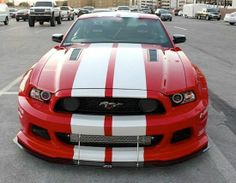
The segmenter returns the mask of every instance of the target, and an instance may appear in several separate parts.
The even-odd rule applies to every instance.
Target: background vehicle
[[[94,7],[92,6],[85,6],[82,8],[90,11],[88,12],[92,12],[94,9]]]
[[[207,8],[207,5],[205,4],[185,4],[183,7],[183,16],[186,18],[195,18],[197,12],[202,10],[203,8]]]
[[[106,12],[111,12],[113,10],[107,9],[95,9],[94,8],[93,13]]]
[[[10,17],[9,13],[9,9],[7,5],[3,3],[0,3],[0,22],[4,22],[5,25],[8,25],[9,23],[9,17]]]
[[[179,16],[179,11],[183,10],[181,9],[177,9],[177,8],[173,10],[173,15],[178,16]]]
[[[39,0],[35,2],[34,7],[30,8],[29,19],[29,25],[30,27],[34,27],[36,21],[37,21],[41,24],[39,25],[43,25],[44,22],[50,22],[51,27],[56,25],[55,23],[57,20],[57,24],[61,24],[61,16],[60,9],[56,4],[54,1],[46,0]]]
[[[17,9],[15,8],[9,8],[9,13],[11,18],[15,18],[16,12],[17,14]]]
[[[17,22],[20,20],[26,21],[27,19],[28,21],[29,11],[28,9],[20,9],[22,10],[18,10],[15,16]]]
[[[73,8],[72,8],[69,6],[62,6],[60,7],[61,13],[61,19],[67,19],[68,21],[73,20],[74,20],[75,13],[74,12]]]
[[[236,12],[232,13],[231,13],[229,17],[228,21],[230,25],[234,25],[236,22]]]
[[[128,6],[118,6],[117,9],[117,11],[130,12],[130,10]]]
[[[215,19],[219,20],[221,19],[221,15],[219,11],[219,9],[215,8],[203,8],[202,10],[197,12],[195,16],[197,19],[203,19],[201,18],[208,20]]]
[[[161,17],[159,18],[163,21],[168,21],[166,20],[172,21],[172,14],[170,13],[171,12],[165,9],[157,9],[155,12],[155,14],[159,17]]]
[[[78,17],[84,14],[88,14],[92,12],[91,11],[87,9],[80,9],[77,15],[77,17]]]
[[[78,8],[74,8],[74,14],[77,16],[80,9]]]

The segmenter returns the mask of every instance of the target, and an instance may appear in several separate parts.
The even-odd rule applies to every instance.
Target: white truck
[[[2,22],[6,25],[10,24],[9,23],[9,10],[7,5],[3,3],[0,3],[0,22]]]
[[[183,16],[186,18],[195,18],[195,17],[197,13],[198,12],[205,8],[207,8],[207,5],[205,4],[185,4],[183,7]]]
[[[29,25],[30,27],[34,27],[36,21],[37,21],[41,24],[39,25],[43,25],[44,22],[49,22],[51,26],[55,26],[56,25],[55,21],[58,24],[61,24],[61,13],[60,9],[53,0],[37,0],[34,5],[34,6],[30,8],[29,19]]]

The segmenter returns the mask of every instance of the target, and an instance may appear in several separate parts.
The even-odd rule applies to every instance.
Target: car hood
[[[31,83],[38,88],[53,92],[70,89],[102,89],[106,88],[111,89],[134,90],[156,91],[164,93],[170,93],[181,90],[185,90],[191,82],[191,72],[188,72],[188,80],[186,77],[186,69],[191,70],[191,64],[183,53],[182,51],[175,51],[167,50],[163,51],[160,47],[151,45],[129,44],[91,44],[89,45],[79,45],[75,47],[71,47],[66,49],[62,48],[55,48],[48,52],[36,65],[33,71]]]

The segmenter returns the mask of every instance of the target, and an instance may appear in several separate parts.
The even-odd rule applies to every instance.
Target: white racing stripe
[[[71,120],[71,132],[74,134],[78,134],[95,135],[104,135],[104,121],[105,117],[103,116],[87,115],[83,115],[73,114]]]
[[[143,51],[141,45],[135,44],[119,44],[118,47],[115,66],[114,77],[113,86],[114,90],[113,93],[113,97],[116,97],[124,95],[124,92],[123,94],[119,91],[114,89],[132,89],[134,94],[136,89],[137,90],[141,90],[145,91],[146,89],[146,78],[145,67]],[[143,91],[143,96],[139,96],[145,98],[147,94]]]
[[[83,51],[83,56],[80,64],[77,71],[72,88],[75,89],[82,89],[90,88],[99,89],[99,88],[102,90],[98,90],[97,96],[104,96],[105,92],[106,79],[107,75],[108,66],[111,54],[113,44],[108,43],[110,44],[93,44]],[[72,90],[72,96],[79,96],[81,95],[80,91],[83,94],[82,90]]]
[[[112,119],[112,135],[117,136],[136,136],[146,135],[146,117],[144,116],[113,116]]]
[[[104,162],[105,156],[105,147],[97,147],[81,146],[79,149],[79,146],[74,146],[74,154],[73,159],[76,160],[91,161],[100,162]]]
[[[137,148],[135,147],[128,147],[126,148],[113,148],[112,151],[112,162],[143,162],[144,160],[144,148],[140,147],[139,150],[139,152],[137,152]]]

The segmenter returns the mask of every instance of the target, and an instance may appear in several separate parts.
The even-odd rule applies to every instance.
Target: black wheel
[[[72,17],[72,20],[74,20],[74,14]]]
[[[33,17],[29,17],[28,24],[29,22],[29,27],[34,27],[35,23],[35,21]]]
[[[206,20],[210,20],[210,18],[207,14],[206,19]]]
[[[172,18],[170,18],[169,21],[172,21]]]
[[[16,21],[19,22],[19,20],[20,19],[16,18]]]
[[[228,24],[233,25],[236,23],[231,22]]]
[[[42,21],[40,21],[39,24],[42,25],[45,23]]]
[[[6,25],[10,24],[9,23],[9,21],[8,17],[6,17],[4,23]]]
[[[23,19],[23,21],[26,21],[26,19]]]
[[[55,26],[55,18],[54,14],[53,14],[50,20],[50,26]]]
[[[60,14],[59,17],[58,16],[56,22],[57,20],[57,24],[61,24],[61,21],[62,19]]]
[[[68,21],[70,21],[70,15],[68,18]]]

